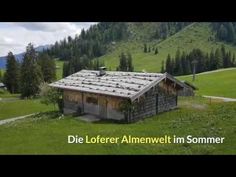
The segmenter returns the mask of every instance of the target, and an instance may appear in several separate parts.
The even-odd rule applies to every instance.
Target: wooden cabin
[[[167,73],[151,73],[129,72],[106,71],[102,67],[100,71],[90,70],[82,70],[56,82],[49,85],[63,90],[64,109],[64,114],[91,114],[101,118],[102,119],[110,119],[127,122],[132,122],[166,111],[168,111],[177,107],[177,101],[178,91],[183,89],[183,84],[172,76]]]
[[[183,89],[179,90],[178,92],[178,96],[194,96],[195,94],[195,90],[198,90],[198,88],[189,82],[187,81],[180,81],[184,84],[183,87],[184,85]]]

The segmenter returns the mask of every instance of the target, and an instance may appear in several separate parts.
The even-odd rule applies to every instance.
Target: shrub
[[[47,83],[43,83],[40,85],[40,89],[41,103],[48,105],[51,104],[55,105],[54,106],[54,110],[56,107],[56,105],[58,105],[59,111],[62,112],[63,104],[62,95],[61,91],[60,91],[57,89],[50,87]]]

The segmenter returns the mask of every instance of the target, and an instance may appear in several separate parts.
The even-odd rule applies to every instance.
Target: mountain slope
[[[220,47],[224,43],[226,50],[230,50],[234,54],[236,50],[236,46],[217,41],[216,41],[210,25],[210,23],[197,23],[197,22],[189,25],[180,31],[164,40],[160,42],[155,40],[146,44],[152,48],[158,47],[159,54],[155,55],[153,50],[149,53],[143,53],[143,47],[144,43],[140,41],[136,41],[120,42],[114,45],[112,51],[103,56],[97,59],[104,61],[105,65],[111,70],[115,70],[119,63],[119,56],[121,52],[131,52],[133,59],[133,63],[135,71],[140,71],[145,70],[149,72],[160,72],[161,68],[161,64],[164,59],[165,62],[168,52],[173,58],[178,48],[181,51],[185,51],[189,52],[191,50],[195,48],[199,48],[205,52],[209,52],[213,49]]]

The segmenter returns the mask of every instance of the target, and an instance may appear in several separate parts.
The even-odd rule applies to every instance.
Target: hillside
[[[231,50],[232,54],[236,52],[236,47],[226,43],[216,41],[209,23],[200,23],[196,22],[189,25],[175,34],[171,36],[160,42],[155,40],[146,44],[152,48],[157,46],[159,52],[156,56],[153,49],[150,53],[143,53],[143,47],[144,43],[139,40],[134,40],[126,42],[127,41],[121,41],[112,46],[113,50],[110,52],[98,58],[100,60],[104,62],[108,69],[115,70],[118,65],[119,60],[119,56],[121,52],[129,52],[132,54],[134,67],[135,71],[140,71],[145,70],[149,72],[160,72],[162,60],[166,60],[168,53],[173,57],[178,49],[181,51],[186,51],[188,52],[194,48],[198,48],[206,52],[210,52],[211,50],[219,47],[224,43],[226,50]]]
[[[236,98],[236,91],[235,87],[236,83],[236,68],[229,68],[227,69],[222,69],[211,72],[200,73],[196,75],[196,79],[193,83],[192,80],[192,75],[178,77],[178,79],[185,80],[186,80],[192,83],[198,87],[199,89],[196,94],[202,95],[219,96],[225,97]]]

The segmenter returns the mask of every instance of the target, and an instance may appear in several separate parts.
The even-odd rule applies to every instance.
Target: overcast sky
[[[36,22],[20,23],[6,23],[0,22],[0,56],[5,56],[10,51],[11,51],[15,54],[21,53],[21,52],[25,51],[25,49],[28,43],[33,43],[35,47],[39,46],[40,45],[53,44],[58,40],[60,40],[70,35],[71,37],[75,37],[76,34],[80,34],[81,31],[84,27],[84,29],[88,29],[91,25],[95,24],[97,22],[85,22],[69,23],[65,22],[61,23],[55,22],[40,22],[34,23]]]

